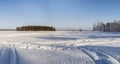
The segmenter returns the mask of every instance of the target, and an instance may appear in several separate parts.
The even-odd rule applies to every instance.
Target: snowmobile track
[[[91,59],[94,59],[92,60],[96,63],[94,64],[120,64],[120,62],[110,55],[103,51],[98,49],[94,50],[96,49],[89,48],[81,47],[82,51],[88,55]]]
[[[11,46],[5,46],[3,45],[0,50],[0,64],[17,64],[17,60],[15,47],[13,45]]]

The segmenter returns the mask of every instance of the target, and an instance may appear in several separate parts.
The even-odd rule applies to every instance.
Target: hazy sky
[[[98,20],[105,22],[114,21],[112,20],[116,19],[120,20],[120,0],[0,0],[0,28],[15,28],[16,26],[29,25],[44,25],[53,26],[57,28],[91,28],[93,23],[97,21]]]

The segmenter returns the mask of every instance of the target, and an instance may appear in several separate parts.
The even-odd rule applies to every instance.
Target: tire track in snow
[[[3,45],[1,48],[0,53],[0,64],[8,64],[9,60],[9,52],[8,48]]]
[[[89,59],[94,63],[92,64],[96,64],[94,60],[87,54],[83,51],[84,50],[80,48],[82,47],[77,47],[77,49],[78,49],[85,54],[88,58]],[[87,64],[87,63],[86,62],[86,64]]]
[[[115,64],[120,64],[120,62],[110,55],[102,50],[98,49],[99,51],[109,57],[110,60]]]
[[[106,53],[98,49],[98,50],[89,49],[84,47],[81,47],[82,51],[88,55],[91,59],[93,59],[96,64],[120,64],[119,61],[118,61],[113,57]]]
[[[0,52],[0,64],[17,64],[16,49],[15,51],[15,49],[13,45],[11,46],[2,46]]]
[[[16,50],[13,44],[11,47],[11,49],[10,54],[11,52],[10,56],[12,56],[10,58],[11,60],[9,64],[17,64],[17,57]]]
[[[89,58],[95,63],[93,64],[96,64],[95,61],[92,56],[85,51],[81,48],[80,48],[82,52],[83,50],[83,54],[84,52],[88,57]]]

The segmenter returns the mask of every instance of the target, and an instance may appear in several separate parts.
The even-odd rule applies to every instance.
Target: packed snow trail
[[[0,64],[17,64],[17,63],[16,60],[17,62],[16,54],[15,50],[13,46],[9,47],[9,46],[2,45],[1,49],[0,50]]]
[[[103,51],[98,49],[87,48],[83,47],[85,48],[81,48],[87,55],[93,59],[96,64],[120,64],[119,61],[118,61],[114,58]]]

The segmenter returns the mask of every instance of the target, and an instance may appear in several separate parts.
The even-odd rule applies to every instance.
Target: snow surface
[[[92,32],[88,31],[84,32],[70,31],[62,31],[48,32],[50,31],[43,32],[25,32],[7,31],[1,31],[0,34],[0,64],[120,64],[120,33],[118,32]]]

